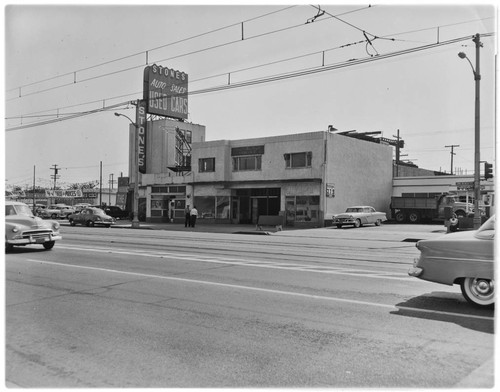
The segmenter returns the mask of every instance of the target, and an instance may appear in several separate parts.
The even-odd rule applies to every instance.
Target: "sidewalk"
[[[140,222],[139,228],[135,229],[138,230],[142,229],[157,230],[179,231],[198,232],[229,233],[265,235],[271,232],[275,232],[275,228],[269,228],[269,230],[257,230],[255,224],[221,224],[217,223],[211,224],[199,224],[197,221],[197,225],[193,228],[184,226],[184,224],[178,223],[160,223]],[[131,221],[118,221],[111,228],[122,228],[133,229]]]

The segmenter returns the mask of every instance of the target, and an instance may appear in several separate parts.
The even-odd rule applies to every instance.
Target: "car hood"
[[[17,215],[18,216],[7,216],[5,219],[6,223],[9,223],[27,227],[31,229],[42,229],[51,228],[52,221],[45,221],[38,217],[33,217]]]

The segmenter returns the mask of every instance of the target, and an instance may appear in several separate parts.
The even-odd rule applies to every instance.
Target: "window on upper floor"
[[[261,161],[262,155],[254,155],[252,156],[233,156],[232,160],[233,164],[233,171],[261,171]]]
[[[199,161],[199,171],[200,173],[205,172],[214,172],[215,170],[215,158],[200,158]]]
[[[312,152],[303,152],[299,153],[288,153],[284,154],[286,168],[298,168],[311,167],[312,161]]]

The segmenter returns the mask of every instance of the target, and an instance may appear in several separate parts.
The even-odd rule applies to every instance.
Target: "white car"
[[[53,248],[56,240],[63,239],[59,232],[60,224],[56,221],[45,221],[38,217],[35,217],[30,207],[24,203],[12,201],[5,201],[5,248],[7,252],[12,250],[14,246],[24,246],[34,244],[41,244],[47,251]]]
[[[346,209],[345,213],[334,215],[333,220],[333,225],[337,226],[337,228],[341,228],[346,225],[351,225],[357,228],[363,225],[368,224],[375,224],[376,226],[380,226],[382,222],[387,221],[386,213],[376,211],[374,207],[368,206],[353,206]]]

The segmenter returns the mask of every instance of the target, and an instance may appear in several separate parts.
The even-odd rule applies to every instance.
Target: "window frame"
[[[215,172],[215,157],[212,157],[208,158],[199,158],[198,163],[198,172],[200,173],[204,173]],[[211,169],[209,168],[207,164],[209,162],[211,162],[212,166]],[[208,168],[203,168],[206,167]]]
[[[286,153],[284,154],[285,166],[286,169],[293,169],[308,168],[312,167],[312,151],[303,151],[305,152]],[[300,162],[304,162],[304,164],[299,166],[297,162],[296,166],[294,163],[294,156],[296,161],[300,158]]]

